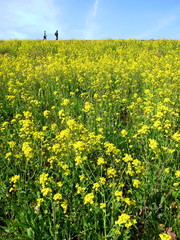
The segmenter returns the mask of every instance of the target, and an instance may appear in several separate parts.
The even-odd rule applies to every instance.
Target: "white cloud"
[[[135,38],[139,39],[143,39],[152,38],[157,35],[158,35],[158,34],[161,30],[165,29],[170,26],[177,20],[180,18],[178,16],[173,14],[173,15],[167,17],[159,20],[156,27],[152,28],[153,29],[148,29],[148,30],[136,36]]]
[[[99,4],[99,0],[95,0],[90,10],[86,20],[86,28],[84,32],[84,38],[87,39],[91,39],[95,38],[96,33],[98,29],[98,25],[96,21],[96,19],[98,11]]]
[[[30,38],[33,36],[37,36],[37,38],[42,39],[43,31],[47,29],[47,32],[51,32],[54,34],[55,30],[59,27],[59,23],[57,19],[58,13],[57,7],[55,5],[53,0],[10,0],[4,1],[1,5],[3,6],[0,8],[5,10],[3,12],[1,9],[0,35],[0,39],[10,39],[17,38],[19,39]]]
[[[93,7],[92,14],[93,18],[95,18],[96,17],[98,8],[99,0],[95,0]]]

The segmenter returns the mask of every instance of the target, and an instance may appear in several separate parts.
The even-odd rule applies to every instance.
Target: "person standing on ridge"
[[[44,30],[44,33],[43,40],[47,40],[46,30],[45,32]]]
[[[58,31],[57,29],[55,33],[56,39],[57,41],[58,39]]]

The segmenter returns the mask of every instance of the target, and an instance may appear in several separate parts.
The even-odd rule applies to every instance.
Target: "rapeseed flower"
[[[133,186],[137,188],[138,188],[141,182],[137,179],[133,179]]]
[[[85,112],[87,112],[87,113],[93,110],[93,104],[89,102],[85,102],[84,107],[82,110]]]
[[[68,99],[63,99],[61,106],[62,105],[63,106],[67,106],[70,102],[70,100]]]
[[[47,118],[49,117],[50,113],[50,111],[49,110],[45,110],[43,113],[44,117]]]
[[[15,141],[12,141],[8,142],[8,143],[11,149],[13,149],[15,147],[16,143]]]
[[[45,196],[51,195],[52,191],[52,189],[48,187],[44,188],[42,188],[41,191],[42,195]]]
[[[105,159],[101,157],[100,156],[97,160],[97,165],[102,165],[106,163]]]
[[[121,133],[122,137],[126,137],[128,134],[127,130],[123,129],[122,131],[121,129]]]
[[[77,194],[79,194],[84,193],[86,188],[84,187],[82,187],[78,184],[76,184]]]
[[[144,124],[141,128],[142,129],[140,129],[136,132],[139,134],[147,134],[149,131],[149,126],[145,125]]]
[[[43,198],[38,198],[37,200],[36,198],[37,204],[37,206],[40,207],[41,203],[45,201],[44,200]]]
[[[106,207],[106,203],[100,203],[100,207],[101,209],[105,209]]]
[[[116,169],[115,169],[111,167],[107,168],[107,176],[108,178],[112,178],[116,176],[117,172]]]
[[[61,207],[63,208],[63,211],[66,215],[68,207],[68,202],[69,201],[65,200],[61,203]]]
[[[180,170],[178,170],[175,172],[175,176],[178,178],[180,178]]]
[[[11,177],[9,181],[11,182],[9,183],[17,183],[20,179],[20,175],[15,175]]]
[[[136,224],[136,220],[135,219],[131,219],[131,216],[127,214],[124,213],[122,214],[119,216],[118,215],[118,220],[116,221],[115,222],[116,225],[121,225],[119,226],[124,225],[125,225],[125,227],[129,228],[130,227],[135,224]]]
[[[165,233],[161,233],[163,234],[159,234],[160,239],[163,240],[171,240],[172,239],[171,236]]]
[[[169,168],[165,168],[164,171],[165,173],[169,173],[170,171],[170,169]]]
[[[18,190],[16,188],[16,183],[20,181],[20,175],[15,175],[9,179],[9,181],[12,185],[13,186],[9,189],[9,193],[10,192]]]
[[[76,166],[77,166],[81,164],[87,160],[87,156],[78,156],[75,158],[75,162]]]
[[[39,177],[39,182],[42,186],[44,188],[47,183],[48,179],[48,176],[50,176],[46,173],[42,173]]]
[[[22,150],[27,159],[29,159],[33,158],[34,155],[33,150],[30,146],[32,144],[29,142],[24,142],[22,146]]]
[[[26,119],[31,118],[32,117],[32,113],[28,111],[24,111],[23,114]]]
[[[177,132],[173,134],[172,137],[174,140],[178,142],[179,140],[180,142],[180,133]]]
[[[125,156],[123,158],[124,161],[127,162],[132,162],[133,160],[132,156],[129,154],[125,154]]]
[[[122,200],[123,192],[121,191],[116,190],[114,194],[116,197],[117,202],[118,201]]]
[[[100,186],[101,185],[97,182],[95,182],[92,187],[92,188],[94,191],[98,191]]]
[[[85,148],[85,143],[81,141],[78,141],[73,144],[76,151],[82,152]]]
[[[104,145],[106,149],[106,154],[108,154],[108,155],[112,153],[112,154],[116,154],[120,153],[120,150],[117,148],[116,147],[113,143],[105,142]]]
[[[62,198],[62,194],[58,193],[56,193],[53,197],[54,200],[57,201],[61,200]]]
[[[176,183],[173,183],[174,188],[175,187],[178,187],[180,183],[174,182]]]
[[[149,139],[149,146],[152,150],[156,150],[158,146],[158,142],[154,139]]]
[[[94,197],[95,197],[93,192],[91,193],[89,193],[85,195],[84,200],[84,204],[90,203],[92,206],[94,203]]]
[[[104,185],[106,182],[106,178],[102,177],[100,177],[99,180],[100,184]]]

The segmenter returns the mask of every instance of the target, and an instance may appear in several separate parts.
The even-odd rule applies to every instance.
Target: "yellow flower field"
[[[132,39],[128,40],[91,40],[43,41],[17,40],[0,42],[0,207],[0,239],[23,239],[84,240],[89,239],[93,240],[160,239],[174,239],[166,232],[166,228],[172,228],[173,235],[180,236],[180,145],[179,116],[180,70],[178,50],[180,46],[180,40],[168,40],[140,41]]]

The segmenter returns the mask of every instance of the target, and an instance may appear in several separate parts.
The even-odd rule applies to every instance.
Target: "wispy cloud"
[[[91,39],[95,38],[95,37],[98,27],[96,20],[96,18],[98,13],[99,1],[101,0],[95,0],[92,5],[91,9],[90,9],[88,14],[87,16],[86,23],[86,27],[84,37],[86,39]]]
[[[43,31],[46,30],[50,32],[55,31],[58,26],[57,16],[58,12],[53,0],[10,0],[2,2],[1,6],[2,4],[2,9],[6,9],[6,11],[1,11],[0,34],[0,39],[10,39],[19,38],[17,39],[31,38],[31,36],[39,36],[40,40],[42,37]]]
[[[92,14],[93,18],[95,18],[96,17],[98,8],[99,0],[95,0],[93,7]]]
[[[179,19],[179,16],[173,14],[173,15],[167,17],[159,20],[159,21],[156,27],[149,29],[140,34],[135,37],[135,38],[139,39],[154,38],[154,36],[158,35],[158,34],[160,31],[165,29],[170,26]]]

